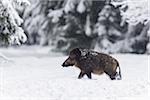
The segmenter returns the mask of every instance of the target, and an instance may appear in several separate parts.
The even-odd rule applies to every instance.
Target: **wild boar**
[[[81,71],[78,77],[80,80],[85,74],[90,79],[92,78],[91,73],[97,74],[100,75],[104,73],[105,73],[109,76],[111,80],[120,80],[122,79],[121,75],[121,71],[118,61],[114,58],[106,54],[86,49],[82,49],[76,48],[72,50],[71,49],[69,56],[62,65],[63,67],[74,66],[80,69]]]

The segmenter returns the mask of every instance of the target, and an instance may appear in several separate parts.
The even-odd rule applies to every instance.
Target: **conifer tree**
[[[23,19],[21,18],[16,10],[17,7],[21,6],[25,6],[30,4],[29,1],[25,0],[0,0],[0,45],[5,45],[12,44],[16,43],[14,44],[20,44],[26,41],[27,39],[27,38],[22,28],[21,27],[22,22],[23,24]]]

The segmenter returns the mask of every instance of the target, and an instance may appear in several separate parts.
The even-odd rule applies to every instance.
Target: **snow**
[[[63,9],[58,9],[60,10],[50,10],[49,14],[48,15],[51,19],[52,17],[52,22],[55,23],[57,23],[58,22],[60,17],[62,17],[63,13]]]
[[[90,54],[94,56],[97,56],[99,54],[96,52],[94,52],[88,49],[80,49],[81,55],[82,56],[87,56],[85,55]]]
[[[77,4],[78,0],[67,0],[66,5],[65,3],[64,11],[67,13],[71,11],[75,8],[75,4]]]
[[[120,4],[124,6],[121,7],[125,7],[126,4],[128,6],[128,10],[124,12],[123,10],[122,13],[122,14],[128,22],[135,25],[136,24],[140,22],[142,22],[142,23],[146,21],[146,22],[148,22],[150,19],[150,13],[149,15],[150,11],[149,0],[124,0],[126,1],[122,2],[122,4],[118,2],[117,4],[117,2],[113,2],[114,5]],[[145,20],[149,20],[147,21]]]
[[[2,30],[1,34],[8,33],[6,34],[10,35],[10,37],[7,36],[8,39],[9,37],[8,41],[11,44],[16,44],[14,43],[21,44],[20,42],[24,42],[23,43],[27,40],[26,34],[25,36],[24,30],[19,26],[23,23],[23,20],[19,15],[16,9],[16,8],[20,6],[20,7],[24,5],[29,5],[29,1],[27,0],[0,0],[1,9],[0,10],[0,15],[3,20],[2,22],[1,20],[2,25],[2,27],[3,25],[5,30]]]
[[[111,81],[108,76],[104,74],[100,76],[94,75],[92,81],[86,77],[82,79],[77,79],[79,72],[78,68],[73,67],[63,68],[61,65],[68,56],[63,56],[59,54],[51,53],[49,47],[43,47],[45,48],[35,46],[33,47],[21,47],[16,49],[14,48],[0,48],[0,52],[10,60],[4,62],[0,61],[0,100],[101,100],[147,100],[148,96],[148,87],[150,87],[150,83],[148,81],[148,65],[150,60],[150,56],[146,55],[122,54],[111,55],[116,58],[120,63],[122,74],[123,79],[119,81]]]
[[[90,16],[88,15],[86,19],[85,32],[86,35],[89,36],[91,35],[92,31],[90,27],[91,25],[90,20]]]
[[[77,11],[80,13],[82,13],[86,11],[86,8],[84,2],[85,4],[85,0],[81,0],[77,7]]]

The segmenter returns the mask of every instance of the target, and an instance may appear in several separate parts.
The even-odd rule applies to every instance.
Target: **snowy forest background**
[[[73,100],[148,100],[150,92],[150,25],[150,0],[0,0],[0,100]],[[74,47],[89,48],[101,52],[108,53],[118,61],[121,68],[122,80],[111,81],[106,74],[100,75],[96,75],[92,74],[92,78],[90,81],[86,76],[82,79],[76,79],[80,72],[77,68],[73,67],[64,68],[60,65],[66,60],[68,52]]]
[[[6,47],[15,46],[23,44],[28,46],[31,45],[49,46],[53,51],[58,52],[68,53],[72,49],[76,47],[87,48],[107,53],[129,53],[146,54],[150,54],[150,11],[149,6],[150,8],[150,3],[146,0],[28,0],[0,0],[0,47]]]

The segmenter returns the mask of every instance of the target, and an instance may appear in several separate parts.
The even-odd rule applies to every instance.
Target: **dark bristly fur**
[[[100,74],[106,73],[109,76],[111,80],[117,79],[120,80],[121,78],[121,73],[118,61],[114,58],[106,54],[100,53],[93,51],[91,51],[87,49],[82,49],[76,48],[71,51],[70,52],[69,56],[62,65],[63,67],[74,66],[80,69],[81,71],[78,77],[79,79],[83,77],[85,74],[90,79],[92,78],[91,73],[97,74],[101,75]],[[119,72],[117,72],[117,67],[119,70]],[[120,78],[117,78],[118,77]]]

